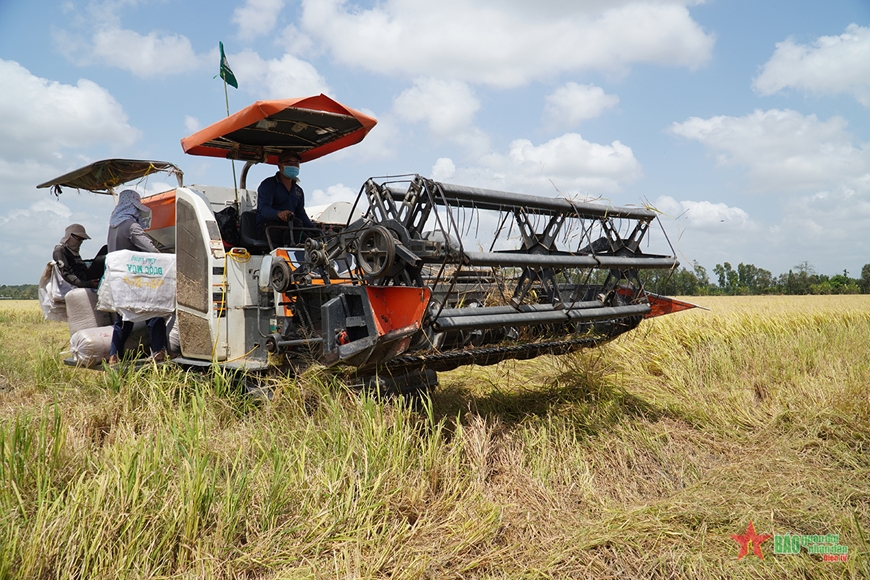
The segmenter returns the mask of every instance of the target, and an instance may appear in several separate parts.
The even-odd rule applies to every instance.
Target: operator
[[[138,192],[128,189],[120,192],[118,203],[110,217],[108,237],[108,251],[128,250],[159,253],[158,249],[144,231],[141,220],[140,212],[150,212],[150,208],[141,203],[141,198]],[[118,314],[114,325],[108,363],[114,366],[124,355],[126,341],[133,329],[133,322],[123,321],[122,316]],[[166,321],[161,317],[149,318],[147,323],[150,333],[152,355],[151,360],[162,363],[166,357]]]
[[[299,168],[301,159],[297,153],[285,152],[278,157],[278,173],[262,181],[258,189],[257,214],[257,234],[260,239],[266,239],[266,228],[278,226],[284,228],[285,234],[280,241],[287,245],[301,242],[311,236],[311,231],[297,228],[315,228],[304,208],[304,193],[299,184]],[[296,230],[294,236],[289,236],[291,227]]]
[[[81,224],[74,223],[65,229],[65,234],[53,251],[53,258],[63,279],[73,286],[84,288],[97,288],[104,271],[105,263],[106,246],[103,246],[89,267],[80,255],[80,249],[83,241],[90,238]]]

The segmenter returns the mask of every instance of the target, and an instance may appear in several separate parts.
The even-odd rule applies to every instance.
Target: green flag
[[[238,89],[238,83],[232,71],[229,66],[224,52],[224,48],[222,42],[219,42],[221,62],[220,63],[220,76],[226,83]]]

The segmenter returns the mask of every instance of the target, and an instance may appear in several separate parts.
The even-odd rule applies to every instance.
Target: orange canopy
[[[291,151],[299,154],[303,163],[360,142],[377,123],[376,119],[344,106],[321,93],[317,96],[281,100],[259,101],[181,140],[183,151],[190,154],[277,164],[278,156],[283,152]]]

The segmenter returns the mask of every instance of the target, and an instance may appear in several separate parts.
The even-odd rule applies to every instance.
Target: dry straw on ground
[[[460,369],[441,375],[442,384],[430,401],[415,407],[348,393],[324,371],[314,369],[297,380],[277,379],[275,400],[266,404],[245,398],[221,372],[195,376],[168,366],[107,373],[69,369],[58,362],[68,334],[62,324],[43,322],[34,303],[0,303],[0,578],[62,577],[435,578],[860,578],[870,576],[870,387],[870,296],[709,298],[702,301],[712,312],[693,311],[650,321],[606,347],[572,356]],[[738,544],[729,536],[743,532],[751,519],[759,533],[836,534],[849,549],[849,562],[828,563],[813,554],[773,555],[773,540],[763,543],[764,561],[752,555],[737,561]]]

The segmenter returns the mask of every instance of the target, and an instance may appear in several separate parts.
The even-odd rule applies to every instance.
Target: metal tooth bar
[[[299,346],[305,346],[309,345],[322,343],[323,339],[320,337],[315,338],[291,340],[283,341],[277,341],[277,346],[283,348]]]
[[[642,208],[614,207],[589,203],[572,201],[562,198],[552,198],[441,183],[437,183],[440,187],[448,203],[456,206],[492,210],[501,210],[521,207],[531,213],[540,214],[563,214],[571,217],[594,218],[628,218],[649,220],[656,217],[656,212]],[[405,194],[389,188],[390,194],[399,199],[403,198]],[[441,204],[440,196],[436,196],[436,202]]]
[[[655,269],[668,269],[677,267],[679,263],[674,257],[650,257],[646,258],[636,257],[548,254],[532,254],[501,252],[465,252],[469,265],[476,266],[527,267],[585,267],[594,268],[599,267]]]
[[[552,304],[537,304],[533,305],[520,305],[518,309],[511,306],[471,307],[443,309],[439,318],[471,316],[509,314],[532,312],[552,312],[557,310]],[[602,307],[602,303],[598,300],[581,302],[567,303],[563,309],[557,311],[562,311],[595,308]]]
[[[592,256],[583,256],[536,254],[500,252],[466,252],[465,255],[468,260],[468,264],[474,266],[499,266],[518,267],[529,266],[552,267],[556,266],[567,267],[598,267],[600,263]]]
[[[674,269],[679,267],[679,262],[676,258],[664,256],[637,258],[639,257],[601,256],[594,256],[602,267],[613,268],[629,268],[652,269]]]
[[[641,304],[625,306],[596,308],[581,310],[503,314],[477,316],[439,317],[432,326],[438,332],[454,330],[481,329],[574,322],[614,319],[647,314],[651,309],[649,304]]]

